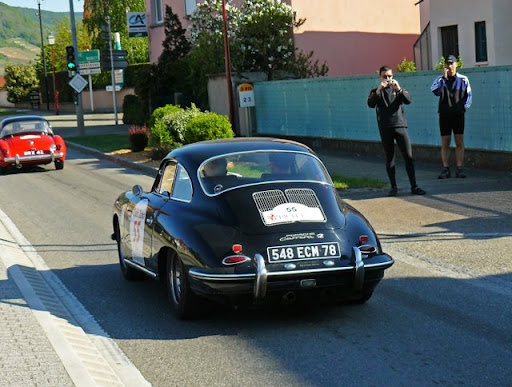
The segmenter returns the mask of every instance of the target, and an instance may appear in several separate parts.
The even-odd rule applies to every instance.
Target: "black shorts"
[[[452,114],[451,112],[447,114],[439,114],[439,124],[441,136],[451,136],[452,130],[454,134],[464,134],[465,120],[465,114],[463,113]]]

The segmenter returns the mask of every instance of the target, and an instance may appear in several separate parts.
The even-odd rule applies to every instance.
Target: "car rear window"
[[[333,184],[324,166],[319,159],[309,153],[277,151],[252,151],[249,152],[226,154],[213,157],[202,163],[198,170],[198,176],[202,187],[206,194],[210,196],[216,195],[242,186],[280,182],[311,182],[323,184]]]
[[[47,123],[43,121],[35,120],[29,120],[25,121],[17,121],[6,124],[2,129],[0,134],[0,138],[3,138],[14,135],[33,134],[52,134],[51,130]]]

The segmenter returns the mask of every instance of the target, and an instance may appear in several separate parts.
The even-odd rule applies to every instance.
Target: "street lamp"
[[[53,84],[54,98],[56,115],[59,115],[59,105],[58,94],[59,94],[56,88],[56,83],[55,62],[54,48],[55,40],[55,36],[51,32],[48,36],[48,44],[49,44],[51,48],[52,58],[53,80]]]
[[[48,88],[47,71],[45,54],[44,47],[43,32],[42,28],[41,11],[41,0],[38,0],[38,13],[40,28],[41,45],[42,57],[44,72],[44,77],[46,92],[47,110],[49,111],[50,110],[49,103],[49,92]]]

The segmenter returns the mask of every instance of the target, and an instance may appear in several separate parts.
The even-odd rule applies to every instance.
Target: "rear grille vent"
[[[269,190],[265,191],[253,193],[253,198],[259,211],[262,212],[271,210],[277,206],[283,204],[287,202],[283,192],[280,190]]]

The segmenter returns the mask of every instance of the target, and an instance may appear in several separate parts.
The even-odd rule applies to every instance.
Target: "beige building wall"
[[[429,0],[429,14],[433,63],[437,63],[442,55],[441,27],[457,25],[459,53],[463,58],[465,67],[506,65],[512,64],[512,25],[511,21],[512,13],[512,0],[491,0],[487,1],[475,0]],[[476,62],[475,45],[475,22],[485,21],[486,26],[487,52],[488,58],[487,62]]]
[[[300,0],[292,0],[290,4],[300,18],[306,18],[306,22],[295,34],[296,46],[307,52],[314,51],[315,57],[320,63],[327,62],[330,76],[340,76],[366,74],[374,73],[381,65],[388,65],[394,68],[405,58],[413,61],[413,46],[420,33],[420,16],[419,7],[413,4],[417,1],[409,0],[389,0],[385,2],[370,0],[324,0],[320,1]]]

